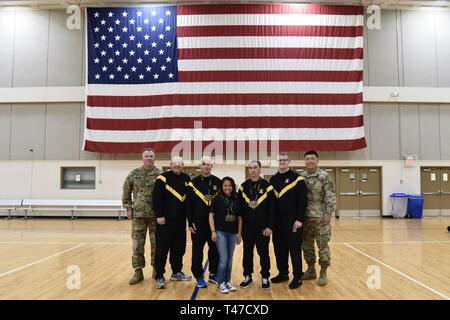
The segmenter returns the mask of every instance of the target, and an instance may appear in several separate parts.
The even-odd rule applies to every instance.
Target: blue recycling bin
[[[390,197],[392,208],[392,214],[393,218],[405,218],[407,212],[408,194],[404,193],[394,193],[390,195]]]
[[[424,198],[423,195],[409,195],[408,197],[407,210],[408,214],[412,217],[411,218],[417,219],[421,219],[422,218],[424,202]]]

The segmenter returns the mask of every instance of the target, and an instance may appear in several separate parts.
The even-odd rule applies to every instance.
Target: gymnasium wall
[[[133,169],[141,165],[140,160],[84,160],[80,161],[40,160],[33,161],[0,161],[0,199],[23,199],[36,198],[59,199],[121,199],[121,188],[127,174]],[[321,166],[349,167],[354,166],[382,166],[382,215],[391,215],[391,204],[389,200],[389,195],[394,192],[420,193],[420,166],[450,166],[450,161],[419,161],[414,168],[406,168],[401,161],[395,160],[372,161],[368,160],[327,160],[321,159]],[[94,190],[67,190],[61,189],[60,178],[60,168],[66,166],[94,166],[96,170],[96,186]],[[233,177],[239,185],[245,180],[245,167],[241,165],[215,165],[212,172],[220,177],[228,175]],[[160,160],[155,164],[159,167],[168,166],[168,161]],[[295,166],[301,166],[305,164],[300,160],[293,160],[291,164]],[[273,167],[274,174],[277,169]]]
[[[0,94],[0,198],[100,198],[107,199],[120,197],[120,187],[127,172],[139,164],[138,155],[111,154],[103,155],[81,151],[84,121],[84,104],[80,101],[65,103],[4,103]],[[388,195],[395,191],[420,192],[420,165],[450,165],[450,100],[442,103],[430,102],[424,100],[419,103],[369,102],[364,103],[365,128],[368,145],[367,149],[351,152],[326,152],[321,154],[323,165],[343,166],[362,165],[383,167],[383,186],[384,212],[389,213]],[[417,10],[386,10],[381,13],[381,30],[364,30],[364,88],[378,87],[425,87],[448,91],[450,86],[450,11]],[[0,8],[0,88],[14,88],[17,92],[26,87],[83,87],[85,77],[84,30],[67,30],[66,25],[67,14],[62,10],[40,10],[32,8]],[[64,165],[95,165],[97,172],[97,189],[92,191],[74,190],[59,190],[59,168]],[[218,175],[233,175],[239,181],[244,179],[244,170],[242,166],[216,166]],[[415,154],[420,158],[416,168],[404,168],[400,159],[403,154]],[[302,152],[290,154],[294,158],[301,159]],[[100,171],[102,182],[98,184]],[[167,159],[167,155],[159,158]]]

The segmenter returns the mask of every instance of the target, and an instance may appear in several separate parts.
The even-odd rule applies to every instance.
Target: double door
[[[423,212],[424,216],[450,216],[450,168],[446,167],[421,167],[421,192],[424,197],[424,210]]]
[[[381,216],[381,169],[377,167],[347,167],[347,168],[338,168],[338,214],[343,217],[347,216],[354,217],[368,217],[373,216],[377,217]]]

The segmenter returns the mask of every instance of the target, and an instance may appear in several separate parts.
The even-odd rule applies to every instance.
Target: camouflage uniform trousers
[[[330,265],[331,257],[330,249],[328,243],[331,238],[331,225],[322,225],[322,218],[306,218],[304,222],[304,237],[302,247],[305,259],[308,265],[315,265],[316,259],[314,241],[315,240],[317,244],[319,253],[319,265],[322,267],[327,267]]]
[[[156,248],[155,239],[156,217],[140,217],[138,218],[133,218],[132,223],[132,236],[133,248],[132,265],[133,269],[143,269],[145,266],[145,257],[144,257],[146,237],[147,231],[148,231],[150,241],[151,257],[151,266],[154,267],[154,260]]]

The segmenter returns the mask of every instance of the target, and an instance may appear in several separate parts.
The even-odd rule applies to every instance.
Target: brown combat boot
[[[132,285],[136,284],[144,280],[143,272],[142,269],[136,269],[134,274],[132,278],[129,280],[129,284]]]
[[[327,283],[327,277],[326,270],[327,272],[327,267],[321,267],[319,279],[318,284],[320,286],[325,286]]]
[[[302,278],[302,280],[313,280],[317,278],[317,274],[314,265],[308,265],[308,269],[307,270],[304,274]]]

